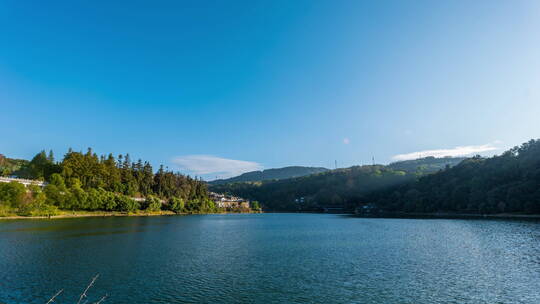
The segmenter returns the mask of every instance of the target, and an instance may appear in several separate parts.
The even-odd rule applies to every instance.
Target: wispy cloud
[[[429,156],[438,157],[452,156],[450,157],[466,156],[478,153],[496,150],[499,149],[493,144],[487,144],[483,145],[465,146],[460,146],[448,149],[443,149],[427,150],[409,153],[403,154],[399,154],[392,157],[392,159],[398,161],[416,159]],[[500,143],[498,140],[494,143]]]
[[[254,162],[230,159],[218,157],[210,155],[187,155],[183,156],[180,156],[173,158],[172,163],[182,170],[188,171],[192,174],[199,175],[217,175],[221,178],[225,178],[235,176],[246,172],[260,170],[264,167],[258,163]]]

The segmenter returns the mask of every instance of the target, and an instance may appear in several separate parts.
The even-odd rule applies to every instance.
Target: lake
[[[324,214],[239,214],[156,217],[85,218],[48,220],[0,220],[0,303],[44,303],[61,288],[65,290],[56,303],[74,303],[95,274],[101,275],[88,293],[91,303],[107,293],[107,303],[415,303],[540,303],[540,222],[494,220],[462,220],[370,219]]]

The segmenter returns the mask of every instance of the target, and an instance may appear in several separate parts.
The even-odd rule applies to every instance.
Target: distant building
[[[376,205],[372,204],[369,204],[365,205],[359,206],[355,209],[355,213],[357,214],[364,215],[370,215],[377,214],[381,212],[379,208]]]
[[[35,180],[24,179],[13,177],[0,177],[0,182],[7,183],[13,182],[17,182],[22,184],[26,186],[31,185],[35,185],[40,187],[44,187],[48,184],[47,183],[43,181]]]
[[[233,196],[228,196],[228,195],[211,192],[209,194],[210,199],[214,201],[217,207],[221,208],[230,209],[248,209],[250,208],[249,201],[242,198],[237,197]]]

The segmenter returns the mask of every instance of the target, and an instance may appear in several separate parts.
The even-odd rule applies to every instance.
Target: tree
[[[24,197],[26,193],[26,189],[24,185],[17,182],[12,182],[8,183],[0,183],[0,203],[7,205],[14,208],[18,208],[23,202]]]
[[[30,162],[21,168],[21,170],[16,174],[24,178],[42,180],[48,180],[50,176],[54,173],[58,173],[61,169],[58,165],[53,162],[54,158],[51,153],[53,152],[51,150],[48,157],[44,150],[37,154],[36,154]]]
[[[250,204],[250,208],[253,210],[261,210],[261,208],[259,202],[255,200],[256,201],[251,201]]]

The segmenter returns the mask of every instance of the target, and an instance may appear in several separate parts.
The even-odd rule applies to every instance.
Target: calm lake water
[[[364,219],[333,215],[309,214],[254,214],[157,217],[101,218],[0,221],[0,303],[44,303],[59,289],[66,290],[56,303],[73,303],[94,275],[99,273],[100,277],[89,293],[90,300],[94,301],[104,294],[110,296],[105,303],[453,303],[540,303],[540,223],[496,220],[442,220]]]

